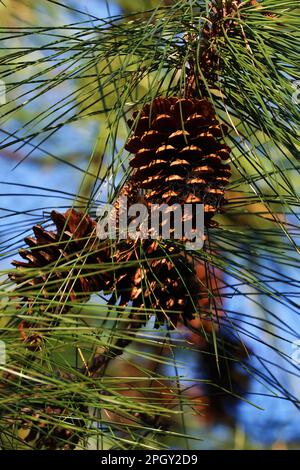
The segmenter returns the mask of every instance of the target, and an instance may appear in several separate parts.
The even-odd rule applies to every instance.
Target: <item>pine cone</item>
[[[33,227],[34,237],[24,238],[29,250],[21,249],[18,254],[27,261],[25,262],[15,260],[11,262],[17,269],[9,274],[9,278],[19,286],[16,290],[28,304],[29,312],[38,298],[40,303],[38,307],[42,311],[45,307],[45,300],[52,300],[57,301],[59,311],[67,312],[71,305],[65,302],[85,301],[89,299],[92,292],[112,291],[118,279],[113,273],[103,269],[104,263],[111,263],[113,250],[111,244],[106,240],[100,241],[97,237],[96,227],[97,222],[87,215],[73,209],[69,209],[63,214],[56,211],[51,211],[51,218],[56,227],[56,231],[49,231],[38,225]],[[136,202],[138,189],[133,182],[128,181],[120,191],[120,195],[128,197],[128,204]],[[55,311],[57,307],[48,305],[47,312]],[[118,199],[115,204],[116,211],[119,217]]]
[[[133,170],[132,179],[143,193],[144,203],[149,206],[153,204],[179,205],[188,204],[192,205],[204,203],[205,225],[210,226],[215,224],[211,219],[224,203],[224,189],[231,175],[230,166],[223,161],[229,159],[230,151],[228,146],[219,142],[228,129],[217,121],[212,105],[206,100],[173,98],[158,98],[144,107],[140,113],[135,112],[128,124],[135,131],[124,147],[135,156],[129,161]],[[171,321],[171,325],[176,325],[178,319],[184,322],[193,318],[195,313],[200,310],[200,297],[204,287],[200,285],[192,259],[185,254],[182,246],[169,242],[158,243],[158,241],[147,240],[142,242],[136,255],[133,250],[124,250],[131,255],[130,260],[141,260],[133,276],[123,278],[123,292],[127,292],[128,297],[124,301],[132,300],[132,305],[137,313],[132,315],[133,319],[137,318],[138,312],[152,308],[155,313],[158,325],[167,319]],[[122,260],[122,249],[118,256],[118,260]]]
[[[51,217],[56,226],[56,231],[48,231],[39,225],[34,226],[33,230],[36,238],[30,237],[24,238],[30,250],[19,250],[20,255],[28,262],[15,261],[11,262],[18,270],[10,274],[10,279],[18,284],[22,283],[22,292],[31,291],[43,286],[45,297],[59,293],[58,297],[61,301],[61,295],[68,300],[74,301],[78,298],[81,300],[89,297],[91,292],[104,290],[110,278],[106,275],[98,273],[99,265],[108,260],[108,250],[106,245],[97,246],[96,229],[96,222],[92,219],[73,209],[69,209],[63,214],[52,210]],[[28,277],[25,272],[29,268],[39,270],[39,276],[32,278],[28,271]],[[66,279],[66,272],[68,264],[75,270],[70,274],[70,279]],[[75,259],[79,261],[75,264]],[[59,294],[61,289],[63,293]]]
[[[224,203],[224,189],[229,180],[231,174],[230,165],[223,162],[230,157],[230,147],[219,142],[227,131],[227,127],[217,121],[212,105],[206,100],[173,98],[157,98],[150,104],[145,105],[140,113],[136,112],[128,123],[134,130],[134,134],[128,141],[125,148],[135,155],[129,163],[134,170],[133,178],[145,192],[145,200],[151,204],[204,204],[206,226],[212,225],[211,219]]]
[[[104,272],[101,268],[102,263],[110,260],[109,256],[108,245],[100,242],[96,237],[96,222],[89,217],[73,209],[69,209],[66,213],[62,214],[53,210],[50,217],[56,226],[56,231],[49,231],[38,225],[33,227],[35,237],[28,237],[24,239],[30,249],[20,249],[20,255],[27,262],[15,261],[11,263],[18,269],[8,275],[18,286],[16,291],[23,299],[27,305],[27,314],[32,313],[34,309],[41,313],[47,306],[47,312],[66,312],[70,307],[70,302],[87,300],[92,292],[103,291],[112,281],[112,276]],[[26,327],[29,323],[21,325]]]
[[[84,420],[73,419],[72,414],[74,411],[57,406],[37,404],[23,407],[19,410],[17,416],[12,415],[5,415],[3,422],[7,423],[9,430],[13,425],[14,429],[14,433],[18,439],[17,447],[21,449],[24,448],[33,448],[39,450],[72,450],[75,448],[83,434],[78,428],[84,428]],[[6,441],[5,436],[6,430],[5,427],[1,430],[0,441],[4,449],[6,448]]]
[[[155,326],[168,321],[171,328],[177,325],[178,320],[185,322],[193,318],[199,307],[199,301],[201,289],[191,258],[183,252],[181,247],[174,246],[172,242],[160,243],[156,240],[144,240],[133,249],[127,249],[123,246],[116,255],[118,264],[129,262],[132,266],[121,268],[115,290],[120,293],[120,305],[132,304],[131,322],[127,326],[127,330],[135,330],[148,321],[149,317],[155,314],[156,320]]]

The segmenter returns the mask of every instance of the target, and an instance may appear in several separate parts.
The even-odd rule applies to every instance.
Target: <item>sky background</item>
[[[57,163],[41,165],[35,162],[29,157],[19,165],[18,158],[14,159],[6,156],[1,156],[1,186],[0,190],[1,224],[1,240],[3,249],[8,247],[10,237],[6,230],[7,217],[12,211],[16,214],[14,218],[16,224],[25,220],[39,222],[52,209],[62,210],[72,204],[72,200],[78,189],[86,166],[86,159],[75,161],[82,171],[60,163],[58,168]],[[300,441],[300,430],[299,413],[292,403],[284,399],[265,396],[271,394],[264,385],[253,382],[249,399],[262,409],[258,409],[246,403],[238,406],[238,420],[241,428],[254,440],[260,443],[270,444],[276,441]],[[90,122],[87,127],[84,121],[75,126],[66,126],[43,144],[43,148],[54,155],[60,155],[62,149],[64,155],[82,152],[83,155],[90,155],[93,150],[95,140],[98,134],[99,126],[97,122]],[[257,341],[245,336],[245,340],[256,353],[268,358],[270,370],[296,397],[300,398],[300,380],[271,365],[272,360],[278,366],[278,355],[267,349]],[[257,338],[263,337],[268,342],[267,335],[258,329],[260,322],[254,318],[258,315],[252,303],[243,296],[237,296],[230,300],[230,310],[248,312],[252,319],[246,318],[253,326],[246,325],[247,330]],[[107,4],[98,0],[65,2],[92,15],[102,18],[107,17]],[[299,329],[299,319],[298,314],[282,306],[281,312],[277,312],[296,333]],[[86,20],[85,16],[77,15],[61,8],[60,13],[61,24],[80,19]],[[224,439],[224,428],[219,425],[209,445],[213,447],[218,445],[218,440]],[[278,344],[286,353],[291,354],[291,345],[279,339]],[[110,14],[117,14],[120,10],[114,2],[109,1]],[[12,131],[20,124],[16,121],[12,121],[6,124],[6,129]],[[10,256],[2,262],[2,266],[8,269]],[[297,278],[298,273],[290,269],[289,276]],[[292,340],[298,339],[295,334],[283,335]],[[288,366],[282,358],[282,367],[292,370],[292,366]],[[38,186],[38,189],[21,187],[25,184],[31,186]],[[59,195],[52,189],[65,192],[70,194]],[[277,269],[271,259],[268,267]],[[19,151],[24,155],[29,148],[25,147]],[[45,18],[42,5],[41,7],[41,18]],[[285,288],[283,284],[277,287],[278,291]],[[272,311],[272,304],[270,300],[268,308]],[[43,190],[39,188],[48,188],[51,191]],[[51,24],[51,17],[47,20]],[[6,183],[14,183],[13,186]]]

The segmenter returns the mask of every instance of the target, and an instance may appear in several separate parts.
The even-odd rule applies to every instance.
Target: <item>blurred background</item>
[[[3,270],[8,269],[22,234],[27,232],[29,226],[40,222],[53,208],[61,211],[71,206],[79,193],[83,204],[90,193],[100,157],[105,162],[107,158],[103,151],[107,137],[102,115],[93,112],[97,107],[97,103],[83,111],[80,119],[66,122],[72,111],[66,98],[76,91],[77,105],[85,107],[86,102],[80,103],[81,97],[87,92],[85,78],[80,80],[64,80],[30,103],[31,94],[24,84],[24,97],[18,92],[18,102],[28,101],[26,106],[2,116],[0,133],[1,143],[0,155],[1,173],[1,241],[3,256],[1,263]],[[299,413],[294,404],[280,393],[276,394],[261,381],[255,379],[250,382],[250,389],[245,400],[232,407],[228,404],[226,412],[230,418],[226,420],[215,417],[209,421],[195,415],[185,423],[185,432],[197,440],[168,437],[168,443],[172,448],[221,449],[257,449],[270,448],[275,449],[300,448],[300,426]],[[241,322],[240,333],[243,338],[243,323],[246,343],[255,353],[254,364],[279,383],[298,400],[300,396],[299,362],[289,363],[283,355],[278,355],[276,351],[280,349],[288,356],[297,355],[297,347],[291,344],[299,339],[299,310],[297,302],[300,292],[298,288],[299,271],[293,267],[278,274],[278,266],[270,257],[262,269],[261,276],[273,270],[277,271],[276,288],[279,294],[286,291],[286,276],[290,279],[290,292],[284,292],[293,302],[293,308],[284,301],[274,304],[270,298],[257,298],[243,286],[244,295],[233,295],[235,280],[226,277],[227,292],[224,307],[232,313],[232,319]],[[106,21],[108,17],[156,7],[159,3],[154,0],[123,0],[106,2],[99,0],[66,0],[63,6],[53,2],[43,2],[15,0],[4,0],[0,6],[1,28],[1,45],[0,58],[8,46],[15,48],[15,73],[10,74],[9,82],[25,80],[30,71],[30,66],[23,70],[18,68],[18,62],[30,61],[34,67],[44,68],[43,58],[49,53],[43,48],[44,40],[43,34],[26,36],[17,32],[19,27],[49,27],[49,35],[52,26],[78,24],[87,28]],[[198,358],[196,353],[181,351],[178,358],[186,367],[180,374],[187,377],[197,376]],[[270,335],[262,326],[261,302],[267,310],[276,314],[273,318]],[[36,129],[46,125],[50,126],[46,133],[35,136]],[[51,128],[51,123],[63,117],[65,125]],[[56,68],[53,73],[50,68],[41,79],[46,78],[63,71]],[[19,57],[17,51],[25,46],[29,49],[26,56]],[[39,114],[41,110],[55,108],[49,117]],[[121,128],[118,145],[123,145],[125,135]],[[28,133],[33,136],[20,142],[22,136]],[[3,33],[4,27],[11,27],[9,38],[7,32]],[[266,350],[265,343],[271,343],[272,347]],[[14,93],[14,88],[10,87],[10,98]],[[259,357],[264,357],[264,363],[259,361]],[[278,277],[282,276],[282,283],[278,282]],[[79,66],[74,59],[73,67]],[[91,175],[86,174],[87,165]],[[40,40],[40,49],[36,47]],[[15,142],[15,135],[19,140]]]

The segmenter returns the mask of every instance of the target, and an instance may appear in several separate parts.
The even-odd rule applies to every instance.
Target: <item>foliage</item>
[[[230,129],[227,142],[232,149],[232,165],[234,172],[228,191],[225,213],[219,216],[219,227],[208,229],[209,245],[206,251],[198,251],[196,258],[212,267],[209,276],[223,280],[218,293],[213,288],[209,293],[209,307],[224,331],[253,351],[251,360],[239,359],[239,367],[256,382],[263,384],[265,394],[291,401],[297,410],[300,402],[288,385],[275,376],[283,369],[286,377],[298,376],[297,367],[291,357],[298,311],[296,300],[298,257],[297,239],[299,167],[299,107],[292,98],[299,75],[299,47],[295,46],[299,37],[299,2],[295,0],[265,0],[260,8],[247,2],[233,13],[236,35],[227,34],[225,16],[221,34],[215,38],[213,48],[223,60],[216,83],[206,82],[205,93],[213,103],[217,113]],[[208,2],[180,0],[166,3],[146,2],[142,13],[127,12],[128,2],[119,2],[124,9],[122,14],[101,19],[64,5],[79,18],[71,24],[12,27],[0,27],[2,47],[0,59],[1,78],[6,84],[7,103],[1,107],[1,152],[19,156],[17,164],[36,159],[41,165],[45,157],[58,169],[67,164],[71,174],[80,172],[82,180],[76,195],[52,185],[49,189],[14,184],[15,191],[30,198],[30,191],[61,197],[61,206],[74,206],[93,215],[99,200],[114,200],[129,170],[124,143],[129,133],[125,118],[157,96],[179,95],[186,86],[185,75],[188,59],[194,57],[200,74],[199,54],[203,29],[208,13]],[[26,316],[27,304],[23,306],[6,274],[13,269],[5,265],[3,270],[1,336],[6,345],[8,363],[0,366],[3,374],[0,392],[2,415],[0,422],[2,446],[12,448],[44,448],[43,440],[38,441],[37,430],[49,438],[61,424],[78,437],[78,448],[163,448],[168,446],[170,438],[182,439],[183,447],[198,446],[199,436],[190,435],[186,427],[186,417],[195,416],[195,399],[186,392],[196,384],[204,387],[206,381],[201,374],[194,379],[184,365],[199,348],[190,341],[190,333],[183,327],[174,333],[163,327],[157,331],[150,322],[134,338],[125,331],[128,307],[110,307],[101,292],[85,304],[77,303],[65,315],[51,314],[51,302],[41,318],[44,323],[44,334],[51,324],[51,332],[37,351],[31,351],[20,337],[18,325]],[[37,220],[49,225],[50,200],[45,208],[35,207],[33,197],[31,211],[5,210],[1,234],[5,248],[3,260],[12,259]],[[62,132],[77,132],[96,123],[98,131],[91,156],[86,154],[83,169],[81,155],[65,155],[64,148],[56,146]],[[196,334],[208,338],[214,346],[211,352],[217,364],[225,357],[230,364],[235,358],[219,341],[213,329],[208,335],[201,327]],[[94,358],[102,355],[109,359],[107,368],[98,375],[88,373]],[[117,357],[118,339],[133,340]],[[255,404],[255,397],[235,397],[249,403],[249,413]],[[63,267],[65,277],[72,276],[72,266],[67,261]],[[55,10],[63,7],[59,2],[45,1]],[[64,413],[49,413],[48,404]],[[205,401],[202,397],[200,414],[205,414]],[[245,300],[245,307],[238,308],[239,298]],[[283,309],[289,312],[289,322],[282,315]],[[38,417],[30,412],[33,408],[41,411]],[[197,38],[187,42],[186,37]]]

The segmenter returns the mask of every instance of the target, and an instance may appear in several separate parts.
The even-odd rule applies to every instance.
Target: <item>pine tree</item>
[[[236,426],[227,406],[245,399],[250,380],[258,380],[297,406],[297,398],[268,371],[268,359],[259,357],[252,349],[251,313],[241,313],[239,322],[231,312],[230,298],[248,295],[245,289],[252,289],[272,303],[273,313],[264,300],[257,301],[262,313],[260,328],[271,336],[269,347],[292,366],[291,358],[272,341],[279,335],[273,330],[281,303],[293,310],[295,302],[275,285],[280,279],[287,291],[294,285],[288,273],[282,278],[265,274],[268,257],[281,267],[296,267],[296,228],[298,196],[293,183],[297,173],[299,108],[294,101],[299,53],[290,37],[297,38],[298,2],[217,0],[188,2],[181,0],[128,16],[121,15],[95,25],[78,24],[75,33],[70,25],[62,37],[58,32],[54,43],[50,27],[20,31],[16,35],[29,34],[37,43],[46,36],[51,54],[38,61],[26,84],[32,85],[33,98],[46,95],[51,88],[74,79],[79,87],[60,102],[70,114],[60,113],[54,104],[38,114],[33,127],[21,138],[18,131],[3,140],[2,149],[50,135],[67,124],[84,123],[84,118],[98,114],[102,126],[101,151],[112,158],[92,159],[84,174],[84,184],[66,211],[51,211],[49,220],[32,226],[33,233],[25,237],[25,244],[7,274],[3,290],[9,299],[4,307],[4,337],[10,365],[2,367],[1,397],[4,405],[0,419],[2,448],[70,449],[83,448],[95,438],[104,439],[107,446],[122,448],[163,448],[170,428],[180,438],[175,416],[184,417],[186,411],[203,414],[209,422],[221,421]],[[192,206],[192,228],[196,230],[195,205],[204,204],[204,248],[190,251],[183,235],[178,241],[171,230],[169,239],[99,239],[97,235],[97,191],[106,183],[108,200],[120,215],[120,196],[126,196],[131,204],[142,202],[148,209],[154,204]],[[180,386],[177,355],[184,352],[194,353],[196,377],[187,376],[195,393]],[[3,79],[8,80],[12,71],[17,72],[16,57],[25,68],[34,66],[25,60],[26,46],[17,53],[7,50],[2,57]],[[23,81],[8,84],[8,92],[23,94]],[[4,107],[4,118],[19,109],[11,99]],[[288,343],[293,341],[293,328],[281,321]],[[53,76],[47,61],[54,62],[54,71],[66,65],[66,71]],[[176,368],[174,378],[165,370],[166,366]],[[123,151],[118,151],[118,138],[124,140]],[[97,294],[102,303],[88,303]],[[264,371],[251,357],[264,364]],[[6,41],[16,41],[8,33]],[[18,242],[24,237],[19,228]],[[26,100],[19,106],[26,109]]]

